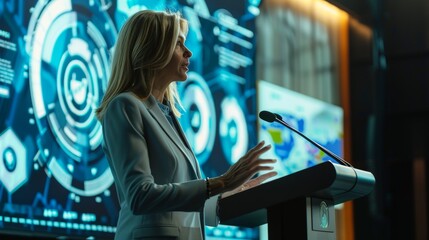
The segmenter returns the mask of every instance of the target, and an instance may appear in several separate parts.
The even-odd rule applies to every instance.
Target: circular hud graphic
[[[231,165],[238,161],[239,158],[246,153],[248,146],[248,133],[245,115],[243,111],[236,98],[232,96],[227,96],[222,100],[221,105],[221,113],[219,127],[219,135],[221,139],[222,149],[226,157]]]
[[[216,117],[214,103],[210,90],[205,81],[198,73],[192,72],[188,72],[188,80],[179,88],[183,106],[186,111],[184,115],[180,119],[181,124],[194,151],[200,164],[204,164],[210,156],[213,148],[216,131]]]
[[[34,7],[29,27],[27,43],[27,50],[30,56],[30,89],[37,126],[40,132],[40,138],[38,142],[40,157],[42,161],[53,175],[63,186],[71,191],[84,196],[93,196],[102,192],[114,182],[101,148],[102,136],[102,129],[94,114],[107,85],[111,52],[117,35],[115,28],[109,17],[97,1],[57,1],[41,1]]]

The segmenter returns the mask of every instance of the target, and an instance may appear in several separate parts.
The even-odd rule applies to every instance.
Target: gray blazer
[[[108,106],[102,121],[104,142],[103,149],[107,157],[115,182],[121,209],[120,210],[115,239],[123,240],[140,239],[190,239],[195,240],[204,239],[204,227],[203,210],[206,197],[206,183],[201,177],[198,163],[184,134],[179,124],[178,131],[173,128],[164,115],[153,96],[143,101],[137,98],[134,94],[127,92],[116,96]],[[178,122],[175,116],[172,121]]]

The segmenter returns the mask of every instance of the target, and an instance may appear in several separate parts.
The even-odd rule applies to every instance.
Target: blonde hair
[[[100,121],[103,117],[105,110],[112,99],[119,94],[126,91],[132,91],[141,98],[145,99],[150,96],[152,89],[155,74],[166,66],[172,58],[173,52],[181,29],[186,35],[188,30],[187,21],[181,17],[180,13],[176,12],[157,12],[149,10],[144,10],[136,13],[127,20],[120,31],[113,56],[111,73],[106,91],[100,105],[96,111],[96,116]],[[178,118],[181,114],[176,106],[181,104],[178,96],[176,84],[174,82],[169,85],[164,97],[171,103],[172,111]]]

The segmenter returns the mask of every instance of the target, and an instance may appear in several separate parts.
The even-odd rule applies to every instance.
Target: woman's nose
[[[185,48],[184,57],[189,58],[192,56],[192,52],[186,47]]]

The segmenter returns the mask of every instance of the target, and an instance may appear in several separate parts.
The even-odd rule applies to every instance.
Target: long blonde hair
[[[126,91],[132,91],[140,97],[144,99],[150,96],[152,89],[155,74],[166,66],[171,58],[181,29],[186,35],[188,28],[187,21],[181,17],[180,13],[176,12],[157,12],[149,10],[144,10],[136,13],[127,20],[120,31],[113,56],[111,73],[106,91],[100,105],[96,111],[96,116],[100,121],[103,117],[105,110],[112,99],[119,94]],[[177,116],[181,115],[175,104],[180,105],[176,85],[173,81],[169,86],[164,97],[171,103],[173,113]]]

